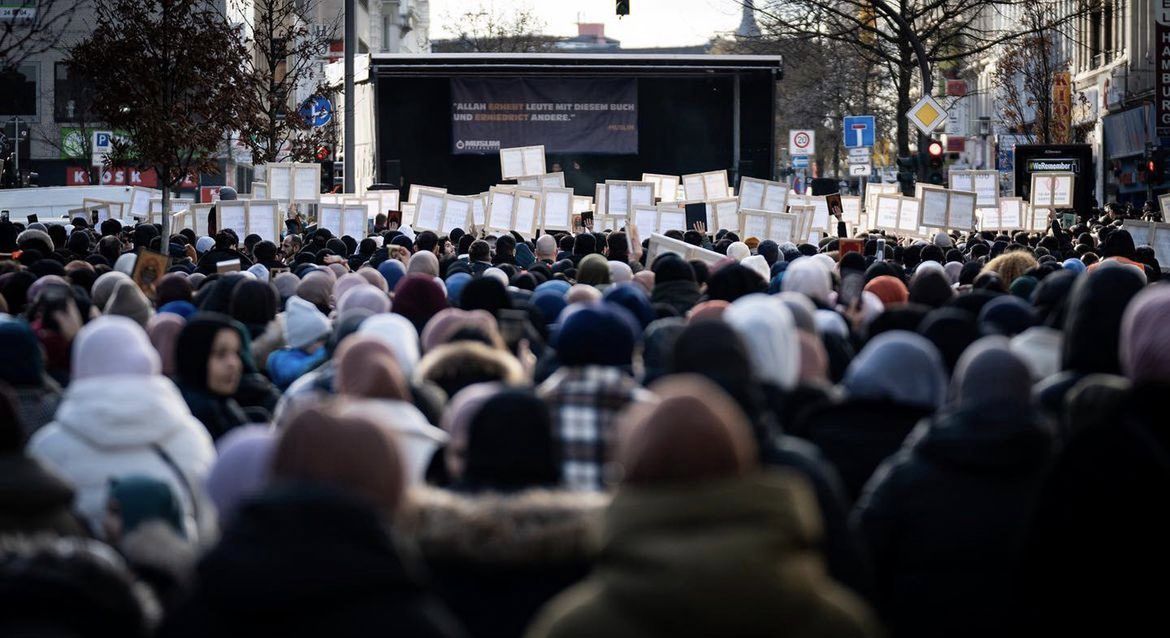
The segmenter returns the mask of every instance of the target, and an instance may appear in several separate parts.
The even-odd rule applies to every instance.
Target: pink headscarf
[[[151,342],[160,357],[162,374],[169,377],[174,377],[176,373],[176,345],[178,337],[186,322],[184,318],[170,312],[157,314],[148,321],[146,329]]]

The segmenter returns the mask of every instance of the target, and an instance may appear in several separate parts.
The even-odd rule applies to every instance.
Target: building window
[[[59,122],[76,122],[80,123],[95,122],[99,119],[94,110],[94,98],[95,90],[91,81],[71,73],[67,63],[62,62],[56,62],[54,72],[54,119]]]
[[[29,63],[0,73],[0,116],[5,117],[17,116],[31,118],[36,118],[38,114],[37,103],[39,80],[38,74],[39,70],[37,64]]]
[[[1087,67],[1092,68],[1100,65],[1099,56],[1101,52],[1102,18],[1102,8],[1100,4],[1094,4],[1090,9],[1088,16],[1088,27],[1087,31],[1088,35],[1089,55]]]
[[[1114,8],[1111,1],[1105,4],[1104,9],[1104,14],[1102,18],[1103,27],[1104,31],[1102,39],[1102,52],[1105,57],[1105,62],[1110,61],[1113,57],[1113,53],[1116,49],[1114,38]]]

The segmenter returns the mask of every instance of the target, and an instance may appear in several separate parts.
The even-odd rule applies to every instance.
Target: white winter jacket
[[[53,421],[36,432],[28,446],[29,454],[47,464],[71,482],[77,493],[75,505],[97,535],[101,535],[110,479],[130,475],[143,475],[168,482],[183,505],[190,538],[207,537],[214,528],[215,516],[211,506],[202,495],[202,484],[215,458],[215,451],[211,437],[203,426],[193,415],[173,382],[163,376],[113,375],[76,380],[68,386]],[[185,477],[181,479],[153,445],[157,445],[170,457]],[[199,506],[192,506],[192,490]]]

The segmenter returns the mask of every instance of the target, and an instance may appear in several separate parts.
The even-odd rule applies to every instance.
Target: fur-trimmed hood
[[[455,560],[498,565],[580,562],[591,560],[599,547],[601,521],[611,498],[607,494],[536,489],[513,494],[491,493],[464,494],[428,487],[420,487],[410,490],[407,503],[397,519],[397,527],[405,535],[415,540],[426,559],[434,561]]]

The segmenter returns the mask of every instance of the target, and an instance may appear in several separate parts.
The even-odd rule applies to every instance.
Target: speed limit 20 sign
[[[811,155],[815,154],[815,132],[812,130],[789,130],[789,154],[794,156],[799,155]]]

